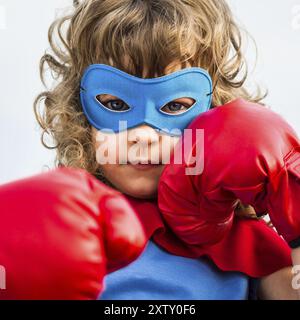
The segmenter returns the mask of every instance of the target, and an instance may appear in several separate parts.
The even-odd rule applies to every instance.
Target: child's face
[[[99,149],[103,154],[104,147],[104,143],[116,151],[117,164],[102,164],[100,165],[105,176],[115,187],[123,193],[128,194],[137,198],[154,198],[157,193],[158,182],[164,166],[170,154],[179,140],[179,137],[166,136],[148,125],[144,124],[137,127],[115,134],[104,133],[93,128],[93,133],[98,163],[100,163]],[[181,98],[174,101],[173,110],[180,107],[180,105],[187,107],[193,105],[194,101],[190,98]],[[165,75],[181,69],[181,64],[172,63],[165,71]],[[105,101],[117,99],[117,97],[105,95]],[[126,158],[125,164],[119,164],[120,160]],[[137,162],[149,163],[151,164],[131,164]],[[130,150],[139,150],[136,152],[130,153]],[[159,164],[153,164],[154,161]],[[121,146],[124,148],[119,148]]]

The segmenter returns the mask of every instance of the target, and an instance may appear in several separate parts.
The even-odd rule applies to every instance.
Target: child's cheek
[[[126,156],[127,158],[127,140],[126,131],[119,133],[108,133],[101,131],[96,131],[95,137],[96,159],[97,163],[102,165],[105,164],[127,164]]]
[[[161,138],[160,148],[161,156],[161,163],[164,164],[169,164],[172,153],[177,143],[179,142],[180,138],[166,135],[162,135]]]

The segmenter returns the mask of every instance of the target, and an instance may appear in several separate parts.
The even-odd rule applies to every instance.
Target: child
[[[169,134],[169,142],[162,147],[163,133],[147,122],[113,134],[102,132],[97,124],[92,122],[84,97],[89,78],[82,79],[88,66],[99,64],[106,65],[99,72],[99,77],[106,72],[112,72],[112,77],[123,76],[129,81],[131,75],[144,79],[162,77],[192,67],[202,68],[211,77],[213,92],[208,92],[204,99],[209,107],[215,107],[240,97],[253,102],[260,102],[264,96],[259,92],[252,95],[243,87],[248,73],[243,67],[245,62],[241,49],[241,34],[225,1],[221,0],[123,0],[87,0],[77,2],[74,13],[55,21],[50,28],[49,37],[53,54],[45,54],[41,61],[42,77],[45,64],[49,65],[50,69],[59,80],[56,86],[38,97],[35,106],[36,115],[44,134],[51,134],[56,144],[58,165],[85,169],[107,185],[123,193],[136,210],[145,228],[149,241],[143,254],[129,265],[106,276],[105,289],[99,299],[249,299],[251,288],[259,287],[253,296],[263,299],[278,299],[295,298],[296,294],[290,285],[292,277],[288,249],[281,239],[262,222],[241,219],[241,230],[252,233],[256,230],[270,243],[269,259],[274,262],[273,269],[257,283],[250,277],[265,273],[261,270],[254,274],[247,274],[238,269],[244,258],[235,256],[239,250],[230,249],[230,244],[221,245],[215,252],[208,249],[200,258],[190,258],[184,255],[184,246],[163,224],[156,205],[157,187],[164,165],[162,160],[174,147],[180,138]],[[157,164],[150,164],[150,153],[136,153],[131,162],[104,163],[100,159],[108,154],[102,151],[103,141],[112,146],[127,145],[128,149],[138,143],[158,158]],[[103,90],[95,97],[100,106],[120,114],[132,108],[122,100],[122,87],[120,83],[115,94]],[[168,116],[179,115],[194,107],[196,98],[188,96],[174,98],[164,105],[163,111]],[[54,35],[57,29],[61,43],[61,47],[54,42]],[[44,112],[39,112],[38,105],[44,98],[45,106]],[[259,250],[256,244],[249,243],[247,249]],[[139,92],[134,90],[130,97],[138,100]],[[113,119],[107,118],[106,129],[111,127]],[[262,257],[254,251],[253,259],[258,259],[256,265]],[[65,23],[69,23],[66,35],[62,32]],[[221,250],[228,248],[228,259],[221,258],[226,253]],[[192,81],[183,83],[192,87]],[[125,155],[118,153],[118,160]],[[271,244],[278,246],[275,251]],[[247,207],[243,215],[248,216],[247,211]],[[249,223],[250,228],[242,227]],[[109,85],[117,85],[112,81]]]

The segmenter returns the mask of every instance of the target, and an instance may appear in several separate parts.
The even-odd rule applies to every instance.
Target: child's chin
[[[133,197],[141,199],[152,199],[157,197],[157,184],[153,183],[144,184],[136,183],[132,183],[131,186],[126,187],[128,188],[124,188],[123,192]]]

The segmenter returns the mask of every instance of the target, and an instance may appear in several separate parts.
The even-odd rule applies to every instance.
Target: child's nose
[[[129,130],[129,135],[128,137],[130,142],[137,142],[143,144],[151,144],[158,143],[159,141],[159,132],[155,129],[148,125],[144,124]]]

